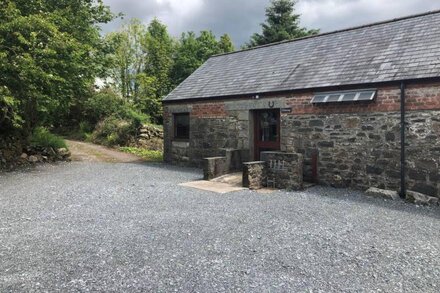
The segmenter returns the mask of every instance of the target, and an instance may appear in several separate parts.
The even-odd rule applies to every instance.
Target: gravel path
[[[226,292],[370,292],[375,291],[398,292],[440,292],[440,208],[419,207],[401,202],[392,202],[367,197],[357,192],[316,187],[303,192],[261,194],[247,190],[223,195],[178,186],[176,184],[201,178],[201,171],[154,164],[119,164],[75,162],[41,166],[29,171],[0,174],[0,292],[19,291],[81,292],[90,291],[123,292]]]

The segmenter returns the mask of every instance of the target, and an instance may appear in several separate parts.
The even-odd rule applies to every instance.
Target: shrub
[[[55,149],[63,148],[67,148],[67,146],[63,138],[60,137],[51,133],[50,133],[48,129],[43,127],[37,127],[33,132],[31,136],[30,141],[31,146],[36,147],[44,148],[51,147]]]
[[[106,118],[97,124],[94,131],[91,136],[91,141],[108,146],[121,145],[126,145],[132,141],[136,134],[137,128],[132,121],[125,120],[114,116],[111,116]]]
[[[103,119],[112,115],[118,114],[121,110],[121,109],[125,107],[124,102],[115,92],[109,89],[105,89],[98,92],[92,92],[89,98],[85,102],[84,107],[85,117],[89,123],[94,124]]]
[[[142,123],[147,123],[151,120],[149,116],[139,111],[130,103],[121,98],[119,95],[110,89],[104,89],[100,91],[92,93],[85,103],[84,108],[86,120],[93,125],[106,118],[112,116],[117,117],[121,119],[130,120],[139,125]]]

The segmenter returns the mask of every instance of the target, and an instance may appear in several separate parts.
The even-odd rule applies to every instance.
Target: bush
[[[66,148],[67,148],[67,146],[63,138],[60,137],[49,132],[49,130],[43,127],[37,127],[33,132],[30,141],[31,146],[35,147],[44,148],[52,147],[53,149]]]
[[[92,92],[89,98],[85,101],[84,106],[85,117],[87,121],[91,124],[95,124],[99,121],[114,114],[118,114],[125,105],[123,100],[113,91],[109,89],[105,89],[98,92]]]
[[[151,120],[149,116],[140,112],[130,103],[124,100],[116,93],[110,89],[104,89],[98,92],[93,92],[90,97],[86,101],[84,107],[86,121],[87,120],[92,126],[106,118],[112,116],[122,119],[131,120],[135,123],[139,124],[143,123],[147,123]]]
[[[106,118],[97,124],[94,131],[91,136],[91,140],[96,143],[102,144],[108,146],[122,145],[126,145],[130,143],[136,135],[137,129],[136,125],[131,121],[126,120],[113,116],[111,116]]]

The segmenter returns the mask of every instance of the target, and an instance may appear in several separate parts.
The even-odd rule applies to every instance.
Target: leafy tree
[[[169,76],[171,68],[172,68],[175,43],[167,31],[167,27],[156,19],[154,19],[148,26],[145,44],[146,57],[145,68],[145,73],[150,76],[154,76],[157,80],[159,88],[158,91],[158,96],[162,96],[166,94],[171,90]]]
[[[2,88],[0,86],[0,123],[1,129],[4,134],[11,132],[20,128],[22,122],[22,118],[18,114],[19,101],[11,96],[9,92],[6,87]]]
[[[192,32],[183,33],[178,46],[174,61],[174,66],[172,72],[172,78],[174,85],[178,85],[204,63],[207,59],[213,55],[230,52],[234,50],[232,42],[229,36],[226,34],[221,37],[219,41],[217,41],[214,35],[211,31],[202,31],[198,37]]]
[[[60,0],[56,1],[48,0],[31,1],[25,0],[3,0],[0,4],[0,67],[0,87],[6,88],[13,100],[9,99],[8,106],[15,105],[18,116],[23,118],[22,123],[24,134],[28,136],[36,125],[62,123],[63,117],[69,116],[69,110],[87,90],[97,74],[103,57],[100,53],[101,41],[97,24],[111,20],[113,16],[101,0]],[[16,123],[21,121],[16,119]]]
[[[156,19],[155,19],[149,24],[144,44],[144,51],[146,52],[145,67],[144,74],[138,77],[137,79],[142,87],[142,94],[140,95],[139,100],[143,100],[144,107],[142,108],[157,122],[162,122],[162,113],[161,98],[170,92],[172,84],[170,78],[170,73],[173,63],[173,57],[175,46],[175,42],[169,34],[166,26]]]
[[[296,0],[272,0],[270,6],[266,10],[266,22],[262,24],[262,34],[255,33],[245,47],[252,47],[287,40],[313,35],[319,33],[319,30],[310,30],[299,26],[300,15],[295,13],[295,8]]]
[[[107,74],[111,79],[114,85],[120,92],[123,98],[127,100],[135,100],[138,96],[139,85],[136,81],[136,76],[145,70],[145,63],[146,53],[142,43],[146,33],[146,27],[137,19],[132,19],[129,23],[124,25],[120,31],[108,34],[105,39],[109,54],[107,55],[109,67]]]
[[[227,34],[225,34],[220,37],[219,45],[218,43],[221,52],[223,53],[227,53],[235,51],[235,48],[231,39],[229,35]]]
[[[174,65],[172,70],[171,77],[173,81],[174,86],[178,85],[185,79],[195,70],[199,67],[202,63],[197,55],[197,51],[199,46],[196,36],[194,32],[189,32],[187,33],[183,33],[180,40],[174,60]]]

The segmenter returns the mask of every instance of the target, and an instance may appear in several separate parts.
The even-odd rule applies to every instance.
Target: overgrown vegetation
[[[65,142],[63,138],[60,137],[49,132],[50,131],[43,127],[38,127],[36,128],[35,128],[31,136],[30,141],[31,146],[38,148],[52,148],[56,150],[60,148],[67,148],[66,142]]]
[[[153,161],[158,162],[163,161],[163,152],[161,151],[157,151],[139,148],[133,147],[121,147],[120,150],[124,152],[133,154],[142,158],[148,161]]]

